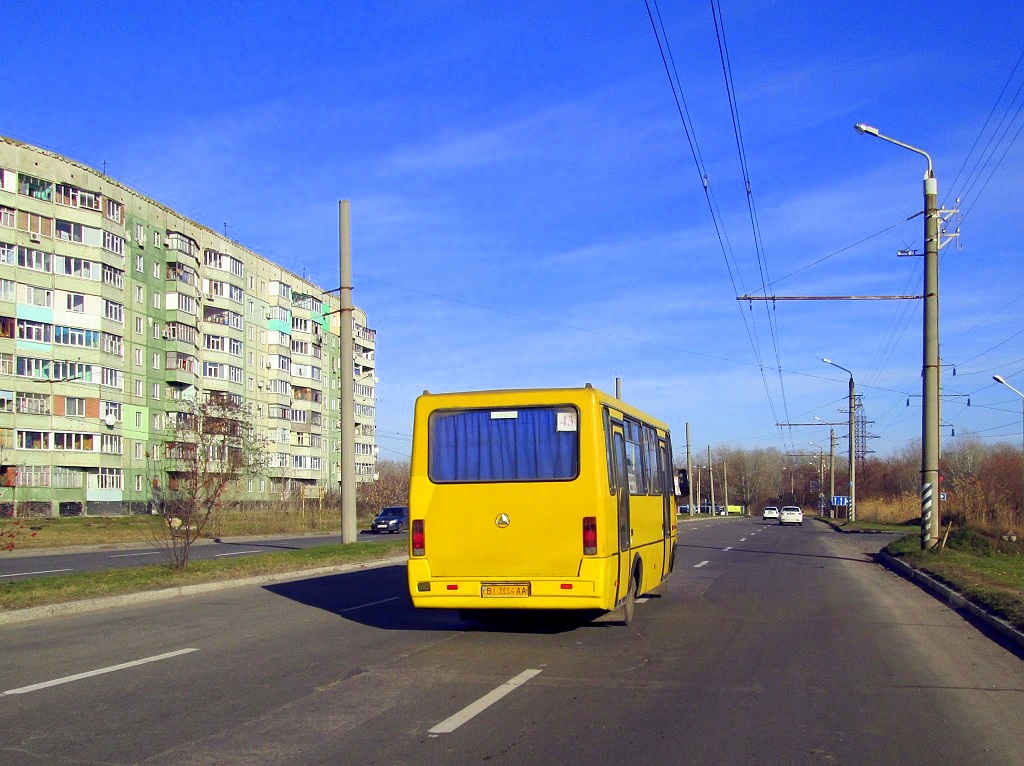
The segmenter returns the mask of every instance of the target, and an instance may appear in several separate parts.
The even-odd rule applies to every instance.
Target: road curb
[[[234,579],[148,591],[0,612],[0,626],[18,624],[53,617],[73,615],[117,607],[134,605],[196,595],[231,588],[256,585],[260,586],[311,577],[406,563],[408,556],[404,555],[362,562]]]
[[[841,525],[833,522],[833,520],[816,516],[813,517],[813,519],[822,523],[830,527],[835,531],[844,534],[865,534],[869,535],[876,534],[906,534],[899,530],[867,529],[847,529]]]
[[[915,568],[883,550],[878,553],[878,560],[887,568],[915,583],[935,597],[966,613],[972,618],[982,623],[1008,643],[1016,647],[1019,652],[1024,652],[1024,633],[1006,621],[973,602],[965,596],[922,571]]]

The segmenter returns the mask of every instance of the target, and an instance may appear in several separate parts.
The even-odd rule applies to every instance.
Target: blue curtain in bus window
[[[578,459],[578,430],[557,430],[558,413],[555,409],[530,408],[515,410],[515,418],[508,412],[498,411],[496,418],[490,410],[436,413],[432,416],[429,434],[429,476],[435,482],[519,481],[572,479],[576,476]]]

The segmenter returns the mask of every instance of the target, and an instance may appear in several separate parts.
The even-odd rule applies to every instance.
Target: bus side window
[[[653,427],[644,424],[643,429],[644,448],[646,452],[645,468],[646,474],[648,495],[661,495],[663,487],[657,435]]]
[[[617,490],[618,486],[615,467],[615,460],[613,450],[612,427],[610,413],[607,407],[604,407],[603,412],[607,468],[609,493],[614,495]]]

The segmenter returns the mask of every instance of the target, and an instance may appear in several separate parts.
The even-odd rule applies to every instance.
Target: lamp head
[[[827,364],[833,364],[832,360],[828,358],[822,358],[822,362],[826,363]]]
[[[998,383],[1006,385],[1006,381],[1002,376],[998,375],[993,375],[993,379]]]
[[[868,134],[878,136],[879,132],[877,128],[871,126],[863,123],[858,123],[854,126],[858,133],[864,134]]]

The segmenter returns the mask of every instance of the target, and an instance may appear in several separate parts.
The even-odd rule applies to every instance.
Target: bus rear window
[[[431,414],[428,433],[429,455],[428,472],[434,483],[468,482],[549,481],[576,479],[579,468],[579,444],[578,411],[573,407],[529,407],[513,409],[438,411]]]

